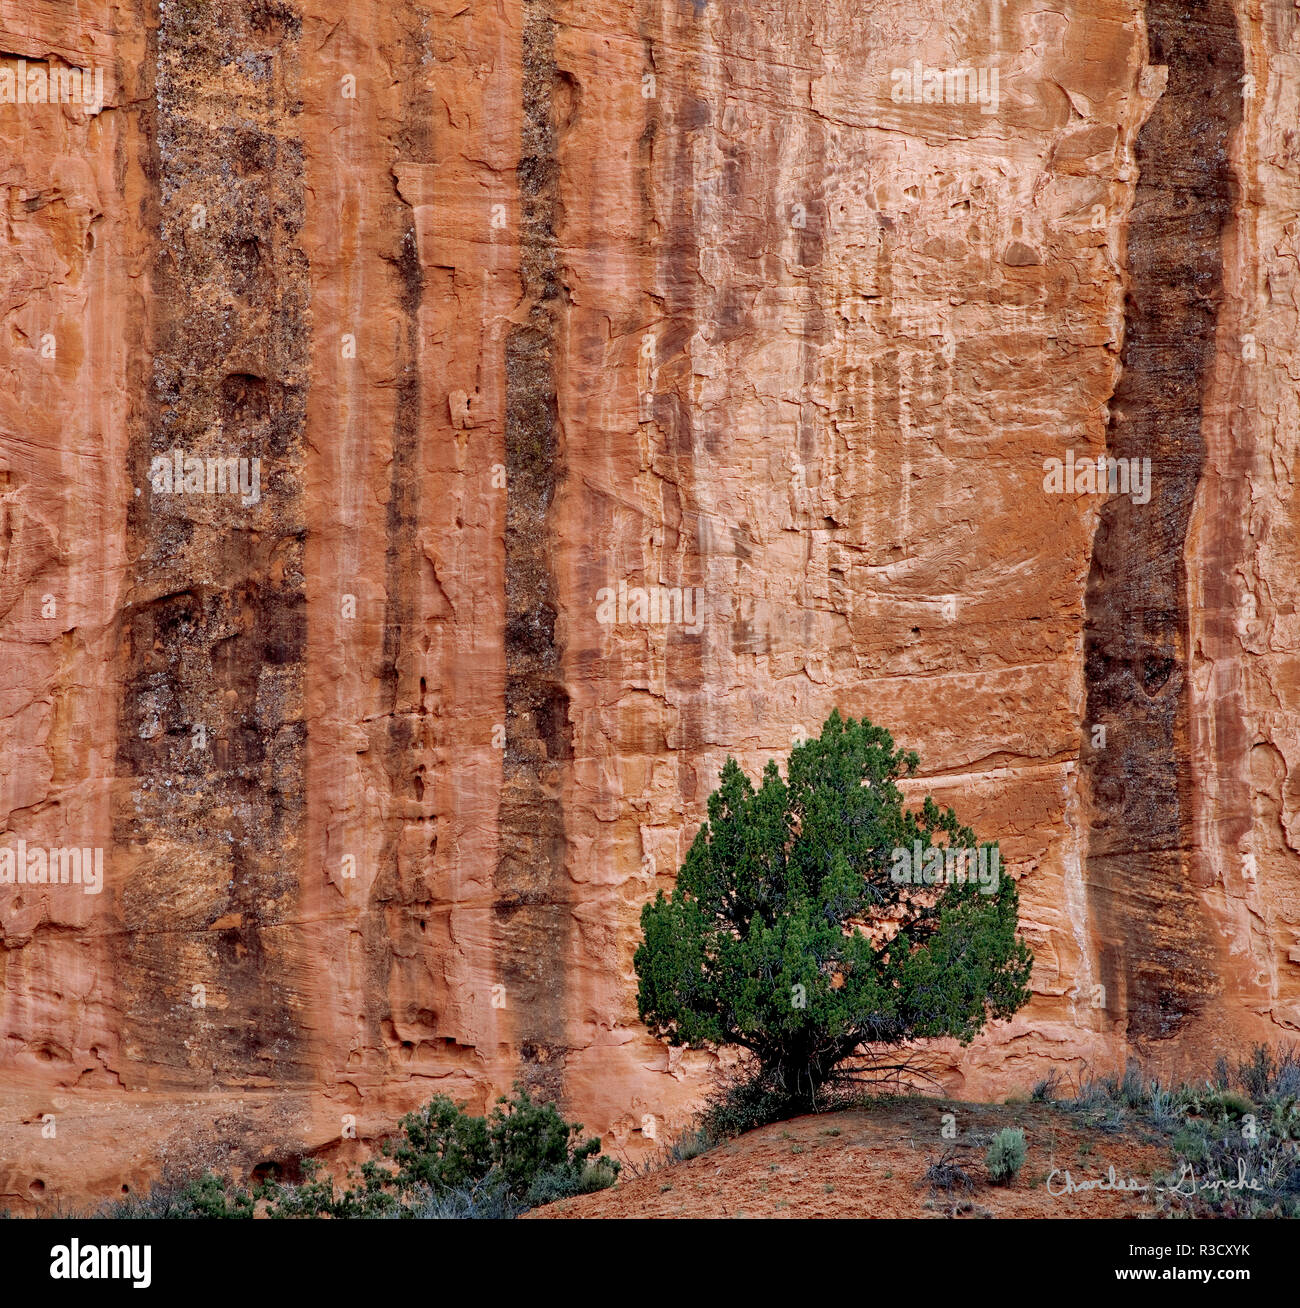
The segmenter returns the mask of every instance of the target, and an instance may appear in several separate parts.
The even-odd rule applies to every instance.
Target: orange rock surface
[[[1300,535],[1294,498],[1300,338],[1300,22],[1283,1],[1210,0],[1192,20],[1174,2],[955,0],[424,0],[0,3],[0,167],[4,181],[0,351],[0,846],[102,850],[104,885],[0,884],[0,1208],[85,1201],[205,1166],[242,1173],[307,1151],[347,1159],[438,1091],[483,1107],[522,1076],[615,1146],[635,1153],[688,1120],[714,1058],[665,1049],[637,1024],[632,959],[641,905],[673,877],[728,753],[754,772],[838,708],[883,724],[923,759],[922,784],[1004,853],[1036,960],[1033,1003],[965,1050],[951,1048],[948,1091],[970,1099],[1026,1087],[1049,1068],[1206,1067],[1217,1052],[1300,1029]],[[1151,457],[1150,497],[1046,491],[1044,462]],[[4,70],[67,90],[70,69],[103,70],[103,103],[6,99]],[[618,605],[620,588],[666,588],[667,623]]]

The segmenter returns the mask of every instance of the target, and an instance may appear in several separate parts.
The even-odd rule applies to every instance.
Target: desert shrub
[[[207,1220],[252,1219],[255,1203],[253,1194],[241,1187],[208,1171],[198,1179],[180,1183],[168,1181],[153,1184],[147,1193],[127,1196],[103,1204],[95,1213],[96,1217],[112,1219]]]
[[[1126,1064],[1124,1075],[1116,1091],[1116,1096],[1125,1107],[1132,1109],[1139,1109],[1145,1107],[1148,1101],[1148,1085],[1136,1061],[1130,1059]]]
[[[598,1138],[582,1140],[582,1125],[565,1122],[553,1104],[534,1101],[526,1089],[517,1087],[513,1098],[501,1097],[488,1118],[474,1116],[442,1095],[399,1121],[400,1134],[383,1144],[380,1158],[366,1160],[341,1188],[315,1158],[301,1160],[302,1180],[265,1179],[250,1192],[231,1180],[209,1173],[189,1184],[154,1186],[146,1197],[132,1197],[105,1205],[98,1216],[134,1218],[251,1218],[257,1208],[268,1218],[455,1217],[511,1217],[529,1207],[605,1188],[616,1182],[621,1164],[601,1155]]]
[[[439,1095],[422,1108],[406,1115],[399,1121],[400,1137],[384,1144],[383,1153],[395,1161],[397,1168],[394,1184],[403,1193],[424,1185],[435,1191],[447,1191],[481,1180],[493,1169],[493,1154],[487,1119],[469,1114],[446,1095]]]
[[[1271,1132],[1283,1139],[1300,1139],[1300,1105],[1294,1096],[1288,1095],[1273,1102],[1269,1111],[1268,1125]]]
[[[555,1168],[540,1171],[529,1185],[526,1195],[527,1206],[538,1206],[582,1194],[593,1193],[614,1185],[618,1175],[617,1166],[613,1160],[602,1158],[594,1163],[586,1163],[577,1171]]]
[[[1183,1120],[1183,1109],[1174,1092],[1161,1087],[1158,1081],[1153,1080],[1150,1085],[1147,1106],[1147,1114],[1152,1124],[1162,1131],[1169,1133],[1176,1131]]]
[[[1287,1045],[1279,1048],[1271,1089],[1272,1094],[1279,1097],[1300,1098],[1300,1051],[1293,1045]]]
[[[479,1207],[499,1208],[508,1201],[527,1207],[605,1188],[616,1182],[620,1163],[601,1156],[599,1138],[582,1139],[582,1124],[566,1122],[552,1103],[534,1100],[526,1088],[517,1086],[513,1098],[500,1097],[488,1118],[473,1116],[444,1096],[400,1120],[401,1135],[384,1145],[383,1153],[396,1166],[389,1172],[374,1162],[363,1169],[363,1187],[351,1191],[359,1215],[375,1215],[391,1196],[409,1210],[412,1195],[427,1196],[420,1201],[427,1209],[430,1197],[466,1192]]]
[[[624,1159],[624,1167],[629,1174],[638,1179],[647,1176],[664,1168],[701,1156],[721,1143],[724,1137],[716,1135],[697,1118],[695,1122],[681,1131],[653,1152],[641,1154],[637,1159]]]
[[[1171,1148],[1176,1157],[1193,1163],[1199,1162],[1206,1157],[1208,1146],[1208,1139],[1203,1131],[1189,1125],[1176,1132],[1172,1141]]]
[[[1271,1095],[1276,1065],[1272,1052],[1266,1045],[1258,1044],[1252,1050],[1250,1058],[1238,1064],[1237,1081],[1253,1101],[1264,1102]]]
[[[264,1215],[273,1219],[379,1217],[388,1215],[401,1207],[401,1196],[390,1189],[388,1174],[371,1162],[364,1163],[360,1170],[360,1184],[337,1189],[330,1174],[322,1168],[317,1159],[307,1158],[302,1161],[301,1168],[304,1179],[298,1183],[269,1179],[257,1188],[255,1196],[262,1203]]]
[[[995,1136],[986,1153],[985,1160],[990,1181],[996,1185],[1008,1184],[1014,1179],[1024,1162],[1027,1150],[1024,1132],[1018,1128],[1003,1128]]]
[[[1070,1099],[1061,1101],[1062,1107],[1079,1112],[1095,1112],[1109,1106],[1111,1102],[1106,1082],[1102,1079],[1090,1074],[1084,1074],[1079,1077],[1075,1095]]]
[[[429,1220],[508,1220],[527,1210],[528,1205],[510,1195],[500,1183],[490,1181],[464,1184],[454,1188],[437,1191],[424,1186],[412,1192],[405,1205],[391,1211],[385,1216]]]
[[[717,1143],[704,1128],[690,1128],[680,1134],[670,1147],[670,1154],[673,1162],[683,1162],[688,1161],[705,1153]]]
[[[1176,1168],[1161,1179],[1156,1201],[1162,1213],[1172,1216],[1246,1218],[1300,1216],[1300,1147],[1263,1129],[1246,1138],[1238,1131],[1207,1123],[1198,1130],[1195,1126],[1175,1140]]]
[[[532,1198],[532,1203],[549,1202],[555,1198],[602,1189],[614,1184],[620,1167],[616,1161],[600,1158],[600,1140],[595,1137],[581,1142],[582,1125],[565,1123],[553,1104],[533,1102],[526,1090],[518,1087],[514,1099],[500,1098],[488,1122],[492,1169],[500,1174],[509,1193],[523,1199],[544,1192],[551,1197],[544,1200]]]
[[[1236,1121],[1253,1112],[1254,1107],[1250,1100],[1239,1092],[1228,1088],[1221,1088],[1207,1081],[1200,1087],[1181,1087],[1177,1097],[1189,1116]]]
[[[1300,1097],[1300,1053],[1294,1045],[1283,1045],[1275,1049],[1258,1043],[1252,1049],[1248,1058],[1237,1063],[1235,1082],[1254,1103],[1262,1104],[1271,1100],[1292,1097]]]
[[[1249,1098],[1244,1095],[1231,1090],[1226,1090],[1219,1093],[1217,1107],[1229,1120],[1237,1121],[1252,1113],[1254,1106]]]
[[[974,1189],[974,1182],[967,1172],[957,1162],[955,1150],[950,1148],[943,1151],[938,1159],[930,1158],[928,1165],[919,1182],[929,1186],[932,1193],[941,1190],[950,1196],[954,1189],[969,1191]]]
[[[474,1116],[443,1095],[399,1121],[400,1134],[382,1145],[382,1159],[366,1161],[352,1184],[337,1191],[330,1176],[320,1173],[311,1160],[304,1164],[305,1181],[295,1185],[272,1182],[259,1190],[268,1216],[349,1218],[464,1213],[480,1216],[509,1215],[532,1206],[604,1188],[616,1182],[620,1163],[601,1156],[599,1139],[581,1140],[582,1125],[565,1121],[553,1104],[535,1101],[527,1090],[517,1086],[513,1098],[500,1097],[489,1117]]]
[[[401,1119],[402,1136],[384,1149],[398,1167],[389,1183],[404,1197],[423,1187],[436,1194],[476,1185],[499,1189],[512,1200],[533,1205],[614,1185],[621,1164],[600,1155],[600,1140],[594,1137],[582,1141],[582,1124],[565,1122],[553,1103],[534,1101],[526,1088],[517,1086],[513,1098],[500,1097],[488,1118],[473,1117],[441,1095],[423,1110]],[[373,1187],[386,1182],[376,1168],[369,1175]]]
[[[794,1115],[797,1109],[794,1097],[779,1082],[775,1076],[753,1068],[736,1070],[717,1081],[698,1118],[698,1131],[714,1141],[726,1140]]]

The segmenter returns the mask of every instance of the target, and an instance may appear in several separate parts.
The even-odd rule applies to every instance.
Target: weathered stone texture
[[[1293,488],[1300,415],[1299,23],[1283,0],[1071,0],[1059,8],[937,0],[404,0],[26,4],[0,0],[0,56],[105,68],[105,107],[0,103],[5,222],[0,257],[0,797],[3,840],[104,847],[106,887],[0,886],[0,1207],[112,1194],[168,1167],[250,1169],[306,1151],[347,1159],[438,1090],[484,1107],[517,1076],[546,1089],[613,1146],[636,1150],[687,1120],[713,1058],[663,1049],[636,1024],[633,961],[640,905],[672,879],[728,752],[754,771],[838,708],[885,724],[924,760],[924,786],[1004,850],[1036,961],[1032,1005],[949,1060],[951,1089],[973,1096],[1025,1088],[1048,1068],[1205,1065],[1221,1047],[1300,1030],[1300,542]],[[261,500],[156,493],[151,460],[172,449],[261,459]],[[1151,500],[1044,492],[1045,458],[1152,457]],[[893,98],[914,64],[998,72],[997,106]],[[666,625],[601,620],[619,584],[673,588],[701,607]]]

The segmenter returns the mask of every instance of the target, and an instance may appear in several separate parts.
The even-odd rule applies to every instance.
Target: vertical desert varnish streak
[[[308,1079],[289,938],[301,873],[306,727],[302,699],[305,636],[302,478],[310,286],[298,239],[304,205],[297,93],[299,20],[291,10],[258,9],[223,0],[205,7],[160,6],[152,47],[156,94],[150,115],[152,195],[145,221],[159,233],[151,275],[153,312],[146,347],[153,363],[147,400],[130,449],[129,553],[135,561],[122,624],[123,699],[117,763],[124,780],[114,817],[115,857],[124,870],[114,904],[121,917],[114,963],[122,995],[122,1048],[155,1086],[289,1084]],[[177,447],[201,458],[236,450],[275,471],[252,504],[233,496],[153,495],[149,474],[152,459]],[[262,81],[229,72],[251,51],[276,72]]]
[[[1213,355],[1222,281],[1222,237],[1235,197],[1227,150],[1240,114],[1242,55],[1232,7],[1224,0],[1154,0],[1146,7],[1150,65],[1168,65],[1168,84],[1135,142],[1139,174],[1128,237],[1129,285],[1122,370],[1111,405],[1106,452],[1113,457],[1151,457],[1151,498],[1145,505],[1123,496],[1108,500],[1100,515],[1086,597],[1085,672],[1087,687],[1084,763],[1093,817],[1088,840],[1086,880],[1108,1010],[1136,1046],[1175,1035],[1196,1017],[1218,986],[1211,939],[1194,876],[1188,724],[1187,582],[1183,556],[1189,517],[1203,466],[1202,404]],[[1088,742],[1092,724],[1106,725],[1106,744],[1094,750]]]
[[[566,830],[560,787],[572,749],[569,703],[555,627],[557,611],[550,513],[563,472],[557,417],[555,350],[566,297],[557,272],[558,182],[556,100],[563,79],[554,57],[554,23],[542,0],[525,0],[522,39],[523,116],[518,170],[520,279],[527,308],[525,318],[511,329],[506,341],[506,654],[505,737],[495,909],[502,931],[500,967],[513,1029],[529,1078],[559,1092],[567,1043],[565,979],[571,929]]]

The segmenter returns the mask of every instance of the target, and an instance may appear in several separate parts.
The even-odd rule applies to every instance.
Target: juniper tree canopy
[[[1008,1018],[1027,1001],[1032,955],[1017,935],[1018,894],[1013,880],[999,874],[994,885],[962,872],[958,850],[976,854],[975,834],[927,796],[919,807],[907,808],[897,781],[917,771],[918,756],[898,749],[888,732],[864,720],[842,719],[836,710],[819,736],[791,749],[785,778],[770,760],[757,787],[729,757],[670,897],[661,892],[642,911],[643,942],[635,954],[639,1015],[652,1032],[678,1046],[743,1046],[787,1094],[809,1100],[846,1060],[912,1039],[946,1036],[968,1043],[991,1018]],[[943,848],[909,876],[899,871],[902,850],[918,850]]]

